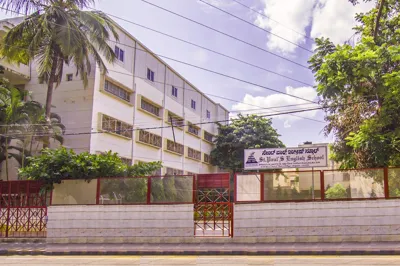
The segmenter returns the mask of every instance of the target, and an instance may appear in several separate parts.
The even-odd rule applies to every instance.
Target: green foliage
[[[337,199],[346,198],[348,197],[348,193],[343,185],[339,183],[338,183],[331,187],[325,191],[325,195],[326,199]]]
[[[62,147],[54,150],[44,149],[40,155],[28,158],[28,165],[19,170],[19,175],[23,178],[42,181],[51,188],[54,183],[59,183],[65,179],[80,179],[89,180],[94,178],[111,177],[119,177],[123,176],[134,177],[148,175],[161,167],[161,162],[141,163],[130,166],[124,163],[116,153],[109,152],[101,154],[92,154],[85,152],[78,154],[71,150]]]
[[[151,185],[151,202],[192,202],[193,198],[193,176],[166,176],[162,178],[152,178]]]
[[[272,120],[254,115],[244,116],[239,114],[238,118],[233,120],[228,125],[219,124],[219,133],[214,140],[216,147],[211,153],[212,164],[216,165],[224,169],[228,169],[235,171],[242,169],[243,165],[244,149],[255,148],[280,148],[285,146],[279,139],[279,135],[276,130],[272,127]]]
[[[400,165],[400,48],[399,44],[400,36],[400,2],[396,0],[380,0],[377,6],[365,14],[358,14],[356,18],[360,25],[355,28],[362,39],[353,47],[347,44],[335,46],[329,39],[322,38],[316,39],[317,49],[309,62],[318,83],[317,90],[326,106],[326,119],[329,123],[325,130],[325,134],[334,134],[335,138],[332,159],[341,163],[341,168],[369,168]],[[359,1],[351,0],[355,5]]]
[[[64,65],[74,64],[76,68],[76,74],[82,79],[84,86],[88,86],[88,77],[92,68],[91,57],[102,70],[106,70],[106,64],[102,61],[104,57],[108,62],[112,62],[116,59],[114,49],[107,44],[112,35],[118,42],[118,35],[115,29],[114,22],[101,11],[93,11],[81,10],[96,2],[92,0],[58,0],[50,1],[0,0],[0,5],[15,12],[22,11],[27,14],[23,21],[9,30],[5,35],[1,46],[0,53],[7,60],[13,63],[25,63],[36,60],[39,80],[45,82],[48,86],[48,96],[46,100],[46,116],[50,117],[50,111],[53,88],[53,84],[59,85],[63,76]]]
[[[63,134],[65,130],[65,126],[61,122],[61,118],[57,115],[52,113],[50,119],[46,119],[44,109],[42,105],[35,101],[25,100],[26,97],[29,96],[27,92],[14,87],[5,79],[0,78],[0,124],[2,125],[0,128],[0,164],[6,160],[6,165],[5,169],[7,178],[9,169],[8,164],[8,159],[13,158],[23,167],[27,156],[32,155],[35,151],[32,146],[34,142],[38,145],[43,142],[44,138],[36,135],[48,135],[47,140],[52,139],[61,144],[63,143]]]
[[[151,201],[154,202],[165,202],[165,197],[163,181],[161,178],[153,178],[151,182]]]
[[[147,203],[147,178],[130,178],[128,179],[101,179],[101,195],[108,194],[111,199],[113,199],[119,195],[123,197],[125,203]]]

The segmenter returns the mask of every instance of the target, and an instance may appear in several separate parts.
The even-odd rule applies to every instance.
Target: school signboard
[[[286,148],[251,149],[246,149],[244,152],[244,170],[270,169],[295,168],[326,167],[328,162],[327,155],[327,146],[320,146],[318,147],[308,147]]]

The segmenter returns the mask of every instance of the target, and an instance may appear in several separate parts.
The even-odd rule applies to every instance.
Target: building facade
[[[64,76],[62,82],[54,91],[52,112],[59,114],[66,129],[64,146],[79,152],[99,153],[111,150],[118,153],[127,163],[162,161],[164,167],[155,174],[184,174],[216,172],[218,169],[210,164],[210,153],[213,148],[212,140],[218,129],[214,121],[225,121],[229,119],[229,111],[213,101],[153,53],[123,28],[118,26],[119,42],[111,38],[109,45],[114,48],[118,60],[112,64],[106,63],[108,71],[104,74],[93,60],[88,86],[85,88],[73,65],[64,66]],[[32,99],[45,104],[47,85],[39,83],[35,64],[15,66],[2,61],[1,64],[5,67],[4,76],[10,80],[13,85],[32,91]],[[11,27],[19,22],[21,17],[0,21],[0,35],[4,35],[7,27]]]

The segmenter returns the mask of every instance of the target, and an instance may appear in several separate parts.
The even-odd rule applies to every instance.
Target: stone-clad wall
[[[234,238],[209,238],[194,237],[193,204],[181,205],[98,205],[52,206],[48,208],[47,241],[51,243],[223,243],[236,242],[240,243],[303,242],[360,242],[383,241],[400,241],[400,200],[368,200],[364,201],[341,201],[321,202],[234,204]]]
[[[273,203],[251,204],[236,204],[234,208],[234,238],[237,238],[239,242],[326,242],[361,241],[365,242],[374,241],[400,241],[400,200],[367,200],[365,201],[343,201],[321,202],[297,203]]]
[[[193,209],[193,204],[183,205],[117,205],[109,206],[105,205],[57,206],[49,206],[48,211],[47,236],[48,243],[121,243],[127,242],[134,243],[147,242],[145,243],[155,242],[178,243],[192,240],[194,232]]]

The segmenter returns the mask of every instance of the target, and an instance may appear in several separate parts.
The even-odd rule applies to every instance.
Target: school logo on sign
[[[246,166],[256,166],[258,165],[258,161],[256,159],[254,155],[256,153],[252,152],[248,157],[246,162]]]

